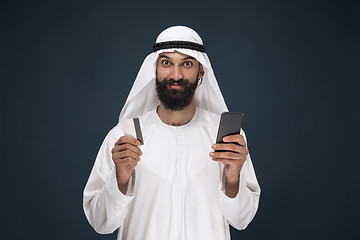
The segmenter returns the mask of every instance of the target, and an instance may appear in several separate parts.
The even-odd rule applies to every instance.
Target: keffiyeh
[[[198,87],[195,93],[195,104],[198,108],[202,108],[219,115],[223,112],[228,110],[225,102],[217,82],[208,57],[206,53],[202,51],[203,42],[199,35],[192,29],[184,26],[173,26],[160,33],[156,40],[154,47],[156,51],[149,54],[145,59],[140,69],[124,106],[120,114],[119,119],[134,117],[138,117],[156,108],[160,103],[157,96],[155,83],[156,75],[156,65],[157,59],[160,53],[177,51],[195,58],[203,65],[205,73],[204,75],[202,84]],[[183,48],[185,46],[177,45],[170,49],[171,45],[157,50],[156,45],[160,46],[164,43],[173,41],[180,42],[188,42],[193,43],[201,49],[193,47],[193,49]]]

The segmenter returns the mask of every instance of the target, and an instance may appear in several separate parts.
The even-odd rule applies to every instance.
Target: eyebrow
[[[158,58],[162,58],[171,59],[171,58],[163,54],[161,54],[161,56],[160,54]]]
[[[170,60],[172,58],[164,54],[160,54],[158,58],[160,59],[161,58],[165,58]],[[197,60],[195,58],[191,56],[188,56],[182,59],[183,60],[195,60],[193,61]]]
[[[194,57],[190,56],[186,57],[182,60],[194,60],[195,62],[196,59]]]

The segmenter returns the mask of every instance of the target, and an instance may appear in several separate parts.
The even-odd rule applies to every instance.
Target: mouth
[[[181,89],[184,87],[180,85],[169,85],[169,88],[172,89],[178,89],[176,90]]]
[[[168,84],[168,88],[173,89],[180,90],[178,89],[183,89],[183,84],[174,83],[172,84]]]

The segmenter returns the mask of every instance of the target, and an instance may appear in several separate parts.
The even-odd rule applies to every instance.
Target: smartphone
[[[243,120],[244,114],[240,112],[223,112],[221,115],[216,142],[217,143],[224,143],[222,139],[226,136],[230,135],[239,134],[242,126],[242,122]]]

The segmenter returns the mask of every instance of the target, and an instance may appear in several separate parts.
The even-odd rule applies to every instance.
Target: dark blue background
[[[144,58],[149,53],[158,33],[171,25],[186,25],[193,28],[202,36],[220,86],[230,110],[245,112],[244,128],[247,133],[249,147],[262,192],[259,210],[253,221],[245,231],[232,230],[233,239],[359,239],[358,225],[359,207],[359,155],[358,151],[360,62],[359,41],[360,6],[358,1],[221,1],[217,2],[197,1],[145,1],[141,2],[103,1],[13,1],[1,4],[1,160],[1,239],[77,239],[115,239],[115,235],[97,235],[88,223],[82,209],[82,193],[100,145],[107,132],[117,123],[119,113]]]

